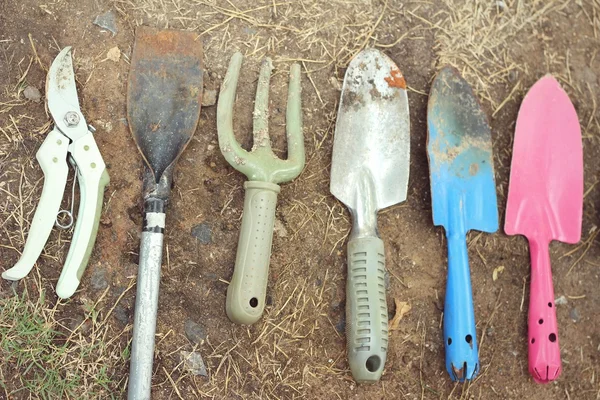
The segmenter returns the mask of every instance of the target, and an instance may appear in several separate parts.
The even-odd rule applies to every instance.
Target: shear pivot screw
[[[79,116],[76,112],[71,111],[66,113],[64,120],[68,127],[73,127],[78,125],[80,121],[80,117]]]

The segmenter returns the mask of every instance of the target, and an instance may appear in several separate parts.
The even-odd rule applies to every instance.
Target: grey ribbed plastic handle
[[[279,186],[270,182],[248,181],[244,183],[245,193],[245,198],[243,215],[233,276],[227,291],[226,308],[227,314],[230,320],[235,323],[248,325],[257,322],[262,315],[264,309],[272,242],[277,196],[280,190]]]
[[[386,361],[388,341],[388,324],[387,307],[385,291],[385,257],[383,241],[376,237],[358,237],[350,240],[348,244],[348,269],[346,307],[346,323],[347,353],[351,371],[354,378],[357,382],[377,382],[380,378]]]

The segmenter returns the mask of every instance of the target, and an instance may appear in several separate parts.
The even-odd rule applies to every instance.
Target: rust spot
[[[479,169],[479,165],[476,163],[472,163],[469,168],[469,174],[472,176],[476,175]]]
[[[454,374],[457,380],[460,380],[464,379],[464,375],[466,368],[456,368],[453,363],[451,366]]]
[[[392,67],[390,72],[390,76],[384,78],[390,87],[395,87],[403,89],[406,89],[406,83],[404,78],[400,70],[394,67]]]
[[[160,30],[145,26],[141,26],[136,29],[136,42],[134,46],[138,48],[134,52],[139,53],[138,57],[144,56],[145,58],[171,56],[180,59],[186,57],[194,57],[202,59],[202,43],[196,40],[197,34],[193,32],[188,32],[173,30]]]

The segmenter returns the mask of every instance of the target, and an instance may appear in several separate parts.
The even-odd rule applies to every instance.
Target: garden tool
[[[232,117],[238,79],[243,57],[239,51],[233,55],[220,92],[217,113],[217,123],[219,146],[224,157],[232,167],[246,175],[249,180],[244,183],[245,195],[244,207],[234,272],[227,291],[226,310],[230,320],[239,324],[253,324],[260,318],[264,310],[277,197],[280,190],[279,183],[290,181],[298,176],[304,167],[305,159],[302,128],[300,66],[296,64],[291,67],[286,116],[286,128],[288,147],[288,159],[282,161],[272,152],[268,131],[269,102],[268,98],[270,77],[273,66],[270,59],[266,58],[262,64],[260,70],[253,116],[253,146],[250,152],[243,149],[236,141],[233,130]]]
[[[406,200],[410,165],[410,124],[408,100],[405,80],[399,69],[391,59],[376,49],[366,49],[357,54],[351,61],[345,74],[334,137],[331,171],[330,192],[350,210],[353,222],[347,249],[348,275],[346,285],[346,327],[347,355],[352,375],[357,382],[377,382],[381,377],[387,357],[388,337],[388,315],[385,288],[385,256],[384,243],[379,236],[377,226],[377,215],[378,211]]]
[[[509,235],[522,234],[529,240],[531,263],[530,297],[528,323],[529,372],[537,383],[547,383],[557,379],[561,372],[561,363],[549,249],[549,245],[552,240],[575,244],[580,240],[582,221],[583,193],[583,157],[581,131],[576,111],[568,96],[553,77],[549,75],[540,80],[532,87],[523,100],[517,119],[506,213],[505,232]]]
[[[460,381],[472,380],[479,371],[478,349],[466,236],[470,229],[491,233],[498,229],[498,215],[492,152],[491,130],[486,116],[468,83],[460,75],[456,69],[446,66],[440,70],[432,85],[428,103],[428,141],[427,146],[430,168],[432,207],[434,225],[444,227],[448,245],[448,274],[443,318],[446,361],[446,368],[452,379]]]
[[[129,75],[127,99],[127,116],[132,135],[145,163],[143,179],[144,217],[140,248],[128,394],[128,399],[150,399],[151,383],[163,243],[165,224],[165,213],[168,202],[176,162],[195,132],[199,118],[203,87],[202,46],[195,33],[170,30],[161,31],[142,26],[137,28]]]
[[[109,176],[104,162],[93,136],[94,128],[88,125],[80,109],[70,47],[65,47],[56,57],[49,69],[46,82],[47,106],[55,124],[35,155],[44,173],[44,183],[40,199],[32,221],[23,253],[15,266],[3,272],[2,277],[9,280],[18,280],[26,276],[32,269],[48,239],[53,226],[64,229],[70,228],[73,224],[73,197],[71,201],[71,210],[59,210],[67,182],[68,172],[67,160],[76,169],[71,196],[74,195],[75,181],[79,181],[80,201],[77,219],[67,258],[56,286],[57,295],[64,299],[69,298],[77,289],[90,257],[96,239],[103,201],[104,189],[109,182]],[[61,222],[61,216],[67,217]]]

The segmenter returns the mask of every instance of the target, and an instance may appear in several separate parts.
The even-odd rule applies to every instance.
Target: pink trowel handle
[[[554,300],[554,293],[549,251],[549,243],[545,240],[538,240],[529,238],[531,261],[530,301],[529,306],[528,327],[529,371],[536,383],[548,383],[558,378],[561,372],[561,362],[556,314]]]

